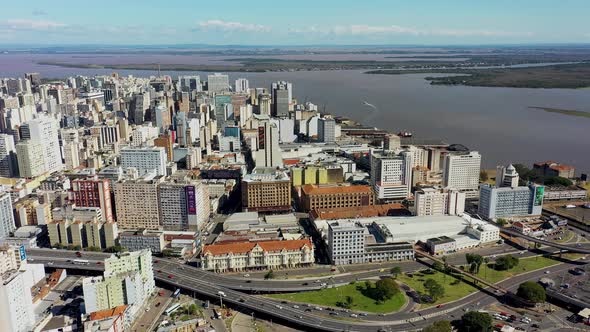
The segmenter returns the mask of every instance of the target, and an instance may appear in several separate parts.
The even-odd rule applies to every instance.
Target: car
[[[315,283],[320,283],[322,282],[318,279],[319,280],[315,280]]]
[[[440,304],[439,304],[435,307],[438,308],[440,308],[444,305]]]
[[[79,251],[78,251],[75,253],[77,257],[81,257],[82,255],[83,254]]]
[[[303,286],[307,286],[310,284],[307,282],[302,283]]]
[[[385,314],[382,313],[378,315],[381,317],[385,317]]]
[[[320,311],[324,310],[320,307],[315,306],[317,307],[313,308],[319,311]]]
[[[329,315],[333,316],[337,316],[339,314],[336,312],[330,312]]]
[[[360,313],[357,315],[362,316],[366,316],[369,314],[364,313]]]
[[[304,318],[300,315],[296,315],[295,317],[299,319],[303,319]]]
[[[149,312],[150,310],[150,309],[148,306],[145,310],[145,312]]]
[[[102,265],[102,262],[99,261],[95,263],[98,265]]]
[[[245,302],[246,301],[242,298],[240,298],[239,301],[241,303]]]
[[[336,272],[337,270],[335,267],[331,268],[330,272],[331,271],[332,272]]]
[[[299,306],[297,305],[293,305],[293,308],[298,309],[299,309]]]
[[[289,302],[285,301],[281,301],[282,304],[286,304]]]
[[[55,264],[53,263],[55,262],[51,262],[51,261],[46,264],[51,265]],[[29,260],[30,262],[30,259]]]
[[[543,273],[547,274],[550,274],[551,272],[548,270]]]
[[[535,328],[539,328],[539,325],[537,324],[532,324],[531,327]]]
[[[154,260],[154,263],[159,263],[159,260]]]
[[[280,309],[284,308],[283,307],[277,304],[277,305],[274,306],[279,309]]]
[[[163,271],[159,269],[158,268],[157,272],[160,273]]]
[[[158,307],[162,304],[159,302],[157,302],[155,306],[156,307]]]
[[[251,276],[249,274],[245,274],[244,273],[243,277],[247,278]]]
[[[307,308],[303,311],[307,312],[311,312],[312,310],[309,308]]]
[[[249,280],[246,280],[246,283],[251,283],[253,281]]]
[[[170,279],[171,279],[174,277],[171,275],[166,276]]]
[[[352,313],[351,312],[350,317],[355,318],[359,317],[358,316],[357,314]]]

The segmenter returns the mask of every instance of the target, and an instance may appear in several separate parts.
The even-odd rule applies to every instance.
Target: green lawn
[[[405,296],[400,292],[391,299],[385,302],[378,304],[372,299],[364,295],[356,286],[364,286],[364,282],[358,282],[358,283],[315,291],[308,292],[273,294],[267,296],[278,299],[282,299],[295,302],[308,303],[324,306],[336,307],[336,303],[340,301],[344,301],[346,296],[351,296],[353,299],[351,310],[378,313],[386,313],[398,311],[406,302]]]
[[[421,293],[426,293],[423,284],[426,279],[434,279],[445,287],[445,295],[440,299],[434,303],[420,305],[424,309],[438,304],[450,302],[457,300],[470,294],[477,291],[477,288],[463,282],[452,284],[458,279],[453,276],[436,271],[432,274],[425,274],[422,272],[413,274],[413,279],[404,274],[397,279],[406,284],[415,290]],[[497,271],[485,266],[481,266],[478,276],[495,283],[507,278],[531,271],[558,264],[558,261],[544,257],[530,257],[532,258],[520,259],[519,265],[512,269],[504,271]]]

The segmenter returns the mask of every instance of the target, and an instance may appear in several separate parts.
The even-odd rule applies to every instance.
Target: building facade
[[[411,153],[406,151],[400,152],[385,150],[373,150],[370,155],[371,175],[371,183],[374,187],[377,199],[382,200],[400,200],[409,197],[412,183],[412,162]]]
[[[488,219],[519,217],[536,216],[541,215],[543,202],[544,190],[544,186],[536,185],[517,187],[496,187],[485,184],[480,187],[480,196],[478,212],[479,215]]]
[[[374,194],[372,188],[366,185],[338,186],[303,185],[301,191],[301,205],[304,211],[309,212],[316,209],[323,209],[366,206],[374,204]]]
[[[157,146],[152,147],[128,147],[121,149],[120,155],[121,157],[121,167],[125,170],[128,168],[132,167],[137,169],[140,176],[150,173],[155,172],[156,175],[162,176],[166,176],[166,162],[167,160],[165,148]]]
[[[465,194],[455,190],[449,190],[429,188],[423,188],[415,192],[415,215],[418,216],[454,215],[459,215],[463,213],[465,208]]]
[[[481,163],[481,155],[476,151],[470,151],[472,152],[450,153],[445,156],[443,164],[443,186],[461,191],[477,192],[479,186],[479,182]]]
[[[158,185],[163,181],[163,177],[149,178],[127,179],[115,183],[115,201],[117,220],[120,229],[159,229],[161,225],[160,218],[158,192]]]
[[[71,182],[71,189],[73,196],[74,203],[80,207],[97,207],[101,209],[102,215],[106,222],[111,222],[114,220],[113,215],[113,209],[111,201],[111,192],[110,181],[106,179],[89,178],[87,179],[76,179]]]
[[[341,221],[328,223],[328,253],[332,264],[341,265],[365,263],[365,232],[368,232],[366,228],[359,223],[351,222],[343,222]]]
[[[272,168],[255,168],[252,173],[244,176],[241,186],[242,192],[242,206],[245,211],[258,211],[262,212],[279,211],[291,211],[291,183],[290,179],[283,171],[279,171]]]
[[[158,197],[160,208],[160,218],[162,226],[167,229],[174,230],[198,230],[208,220],[210,213],[209,197],[207,187],[199,182],[186,180],[179,182],[164,182],[159,185],[158,190]]]

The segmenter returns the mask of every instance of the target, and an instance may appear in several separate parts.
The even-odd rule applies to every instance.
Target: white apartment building
[[[140,147],[146,145],[150,145],[149,142],[154,139],[158,137],[159,133],[159,127],[147,126],[140,125],[142,126],[136,126],[133,130],[131,136],[132,140],[131,145],[135,147]]]
[[[235,92],[238,93],[247,93],[249,89],[249,82],[247,79],[243,78],[238,78],[235,82]]]
[[[461,191],[467,192],[469,198],[476,197],[479,185],[479,177],[481,165],[481,155],[476,151],[469,152],[452,152],[446,155],[443,164],[443,186],[446,188],[452,188]]]
[[[16,229],[13,212],[13,209],[11,200],[11,196],[8,192],[0,193],[0,239],[7,237]]]
[[[328,253],[332,264],[341,265],[361,263],[365,263],[365,236],[368,232],[367,228],[359,223],[348,221],[340,221],[336,222],[328,223]]]
[[[253,155],[256,167],[270,167],[274,168],[283,166],[282,155],[279,145],[279,131],[276,125],[268,121],[261,121],[258,128],[257,150],[255,151]]]
[[[207,76],[207,87],[209,92],[213,93],[217,93],[228,92],[230,89],[229,80],[229,76],[224,74],[216,73]]]
[[[429,188],[423,188],[415,192],[415,216],[427,216],[450,215],[459,215],[463,213],[465,208],[465,194],[456,190],[452,190]]]
[[[114,184],[115,203],[117,219],[117,223],[121,229],[160,229],[160,219],[158,193],[158,186],[162,181],[164,177],[145,177],[134,179],[125,179]]]
[[[410,196],[410,192],[412,183],[411,179],[413,163],[411,153],[404,151],[400,152],[394,151],[372,150],[370,155],[371,173],[371,181],[378,199],[385,200],[403,199]]]
[[[42,154],[46,172],[53,172],[62,170],[63,168],[58,134],[59,126],[58,122],[54,118],[47,116],[40,116],[39,118],[28,121],[20,127],[21,136],[21,140],[26,141],[34,141],[40,143],[42,146]]]
[[[0,176],[9,178],[12,177],[16,177],[18,174],[18,170],[16,148],[13,135],[4,134],[0,134]]]
[[[166,163],[167,159],[165,147],[155,147],[127,147],[122,149],[120,154],[121,158],[121,167],[125,170],[131,167],[136,168],[141,176],[155,171],[156,175],[161,176],[166,175]]]
[[[44,146],[40,142],[29,140],[25,141],[22,141],[16,144],[16,152],[18,161],[19,173],[19,177],[30,178],[34,178],[47,172],[46,164],[44,158]]]

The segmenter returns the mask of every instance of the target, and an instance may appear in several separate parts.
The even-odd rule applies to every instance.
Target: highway
[[[560,249],[565,250],[576,253],[590,254],[590,249],[584,246],[576,247],[578,246],[571,246],[557,243],[540,239],[526,235],[508,228],[500,228],[500,231],[505,234],[516,237],[519,237],[527,240],[533,242]]]
[[[333,331],[405,331],[418,329],[431,323],[430,318],[447,319],[452,319],[461,315],[464,308],[481,308],[496,301],[495,296],[491,290],[478,292],[440,308],[433,308],[412,312],[400,312],[382,316],[372,315],[363,317],[364,321],[355,322],[331,318],[318,311],[306,312],[307,307],[294,308],[292,305],[259,296],[255,296],[243,292],[251,289],[253,281],[249,283],[239,278],[222,278],[218,275],[200,270],[168,259],[154,259],[154,273],[156,280],[183,289],[188,292],[207,296],[215,299],[219,298],[219,291],[224,293],[223,301],[260,313],[291,322],[300,326],[316,330]],[[74,265],[73,260],[77,258],[74,252],[42,249],[28,250],[28,255],[37,263],[43,263],[49,266],[99,271],[103,269],[103,265],[98,263],[105,259],[109,254],[90,252],[83,252],[83,258],[89,261],[89,265]],[[513,291],[521,282],[560,273],[571,267],[567,263],[551,267],[551,275],[545,275],[543,270],[521,275],[501,283],[497,286]],[[259,281],[263,284],[271,283],[270,289],[291,289],[302,286],[300,281],[285,281]],[[225,285],[226,280],[232,280],[231,288]],[[358,278],[358,275],[339,277],[342,278]],[[309,287],[319,288],[311,283]]]

